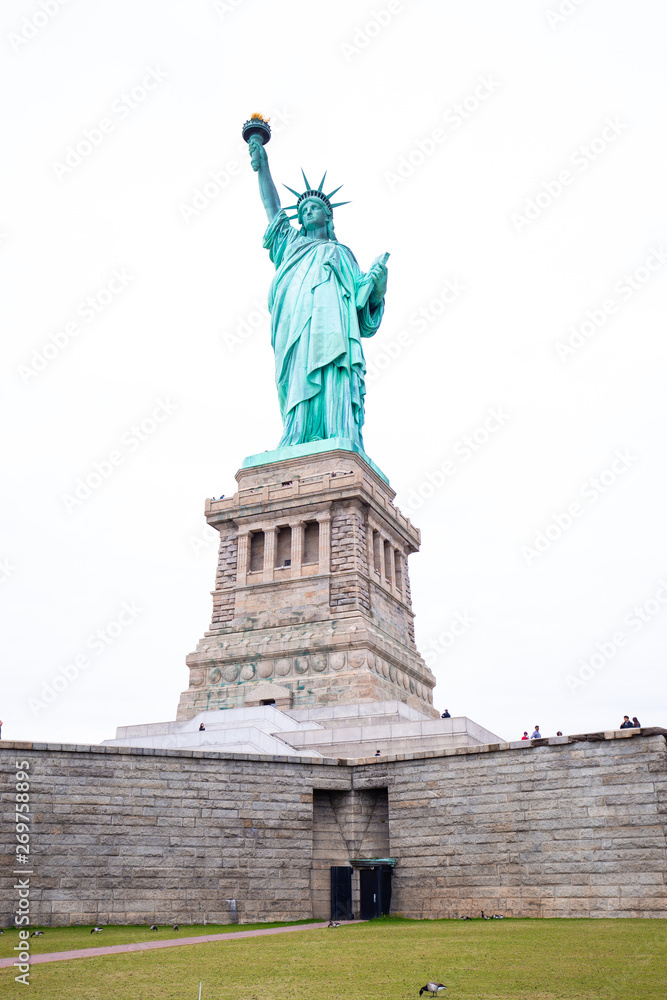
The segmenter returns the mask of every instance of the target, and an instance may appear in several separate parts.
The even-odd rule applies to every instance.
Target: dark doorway
[[[352,905],[352,868],[345,866],[331,866],[331,920],[353,920]]]
[[[362,920],[375,918],[389,913],[391,901],[391,879],[392,867],[388,865],[379,865],[360,869],[360,915]]]

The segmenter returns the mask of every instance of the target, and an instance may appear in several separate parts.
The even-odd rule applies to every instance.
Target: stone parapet
[[[139,747],[197,749],[230,752],[273,754],[319,755],[338,758],[361,758],[380,751],[383,755],[460,746],[470,746],[499,741],[499,737],[465,717],[433,719],[399,701],[330,704],[323,707],[282,711],[278,702],[290,699],[288,690],[277,685],[260,683],[247,697],[243,708],[204,711],[187,720],[118,727],[115,739],[104,741],[104,745]],[[261,704],[266,693],[276,694],[276,706]],[[252,692],[256,704],[249,707]]]

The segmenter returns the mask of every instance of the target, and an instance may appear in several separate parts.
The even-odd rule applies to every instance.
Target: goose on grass
[[[419,991],[419,996],[426,992],[431,994],[431,996],[437,996],[442,991],[448,988],[442,983],[428,981]]]

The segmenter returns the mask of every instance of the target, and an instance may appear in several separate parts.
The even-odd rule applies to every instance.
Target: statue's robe
[[[282,209],[266,229],[264,243],[277,270],[269,294],[272,341],[275,357],[276,381],[284,431],[279,447],[332,438],[347,438],[363,450],[362,429],[364,420],[365,364],[360,337],[370,337],[378,330],[384,310],[384,300],[374,307],[368,302],[374,281],[371,276],[362,272],[352,252],[336,241],[312,239],[291,225]]]

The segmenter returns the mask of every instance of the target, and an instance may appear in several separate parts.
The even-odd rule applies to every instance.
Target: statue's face
[[[301,223],[306,232],[310,232],[326,226],[329,218],[325,207],[319,198],[310,198],[301,204],[300,213]]]

